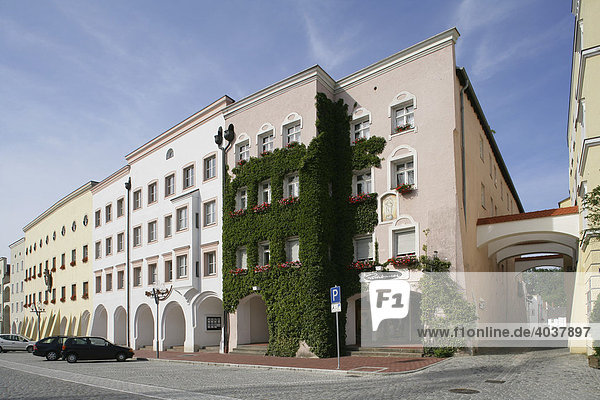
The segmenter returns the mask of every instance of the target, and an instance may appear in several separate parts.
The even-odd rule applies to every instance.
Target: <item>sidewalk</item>
[[[314,358],[296,358],[235,354],[206,353],[202,352],[188,353],[172,351],[164,351],[160,353],[160,360],[172,360],[229,365],[246,365],[250,367],[264,367],[317,370],[337,370],[337,358],[328,358],[324,359]],[[340,370],[364,373],[398,373],[419,370],[444,359],[430,357],[420,358],[374,357],[345,356],[340,358]],[[149,350],[138,350],[134,352],[136,358],[156,359],[156,352]]]

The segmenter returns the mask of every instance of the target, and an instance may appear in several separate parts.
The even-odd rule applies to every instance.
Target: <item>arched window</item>
[[[170,148],[167,150],[166,157],[167,160],[173,157],[174,156],[174,152],[172,148]]]

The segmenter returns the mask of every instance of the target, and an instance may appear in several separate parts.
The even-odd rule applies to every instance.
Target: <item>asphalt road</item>
[[[162,361],[142,361],[130,360],[124,363],[109,361],[68,363],[61,361],[53,362],[25,353],[0,353],[0,399],[283,399],[544,399],[600,399],[600,370],[589,369],[585,356],[569,354],[566,350],[538,350],[516,354],[469,356],[449,359],[419,372],[399,375],[351,375],[332,372],[296,371],[275,369],[210,366],[199,364]],[[476,391],[471,394],[453,393],[454,388]]]

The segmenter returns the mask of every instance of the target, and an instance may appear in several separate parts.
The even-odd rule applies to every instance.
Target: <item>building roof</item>
[[[537,211],[525,213],[506,215],[493,217],[483,218],[478,219],[477,225],[483,225],[514,221],[531,219],[574,214],[578,213],[578,206],[572,206],[574,207],[569,207]]]

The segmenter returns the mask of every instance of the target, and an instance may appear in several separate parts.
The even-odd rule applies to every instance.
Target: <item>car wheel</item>
[[[58,355],[55,351],[51,351],[46,354],[46,359],[49,361],[56,361],[58,359]]]
[[[68,354],[66,359],[68,363],[73,363],[77,362],[78,357],[77,356],[77,355],[73,353],[69,353],[71,354]]]
[[[26,349],[28,353],[32,353],[33,351],[33,346],[28,346]]]
[[[120,362],[122,362],[126,360],[127,358],[125,354],[123,353],[118,353],[116,356],[116,360]]]
[[[3,350],[1,346],[0,348],[0,352],[2,353],[7,352]]]

